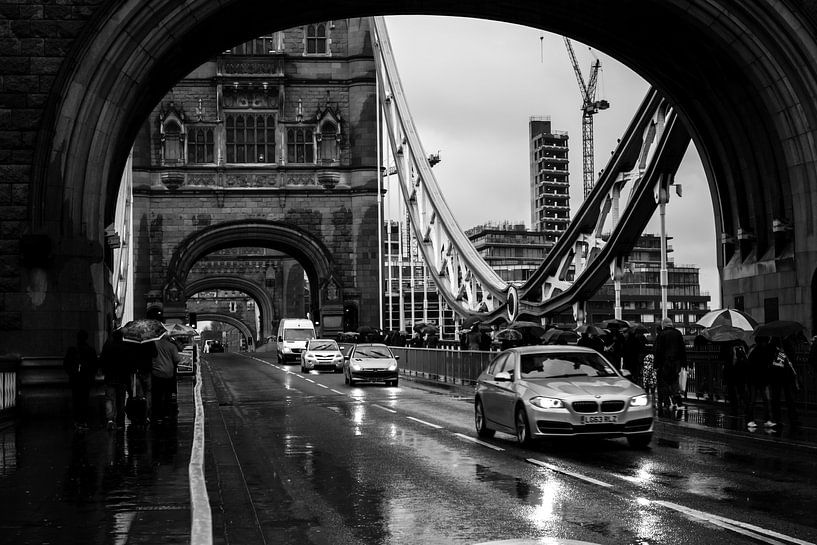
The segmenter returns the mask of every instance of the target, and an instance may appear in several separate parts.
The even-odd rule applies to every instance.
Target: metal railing
[[[18,379],[18,369],[20,365],[20,359],[17,357],[0,357],[0,423],[7,421],[14,417],[17,405],[17,395],[18,389],[17,385]]]
[[[485,351],[459,350],[459,343],[449,342],[441,342],[442,348],[425,348],[391,347],[392,351],[401,358],[399,362],[401,373],[442,383],[466,386],[473,386],[481,372],[485,369],[497,352]],[[687,348],[687,358],[689,365],[689,374],[687,386],[687,398],[715,402],[725,402],[727,397],[727,390],[717,347]],[[817,369],[809,367],[807,348],[796,351],[794,364],[798,377],[797,405],[817,411]]]

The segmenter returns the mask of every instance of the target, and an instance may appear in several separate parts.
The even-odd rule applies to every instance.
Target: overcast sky
[[[427,153],[441,152],[442,162],[434,167],[435,176],[461,228],[466,229],[484,222],[519,221],[530,227],[528,127],[529,116],[550,116],[553,130],[568,132],[570,151],[571,213],[576,211],[582,200],[582,154],[581,97],[575,75],[562,37],[532,28],[475,19],[417,16],[386,17],[395,57],[418,133]],[[676,264],[693,264],[700,267],[702,289],[712,295],[711,309],[720,306],[712,203],[697,153],[692,145],[675,179],[683,185],[683,198],[672,195],[667,211],[667,229],[674,251],[671,255]],[[602,69],[596,98],[609,100],[610,108],[594,115],[595,171],[602,170],[649,87],[635,72],[601,52],[574,41],[573,46],[586,82],[594,53],[601,61]],[[658,212],[646,232],[659,233]]]

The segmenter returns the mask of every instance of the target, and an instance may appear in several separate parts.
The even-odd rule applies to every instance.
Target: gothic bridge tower
[[[340,331],[344,308],[356,308],[362,320],[375,322],[378,314],[378,277],[375,77],[368,23],[364,18],[320,22],[272,33],[237,45],[198,67],[170,89],[149,115],[137,137],[133,148],[134,298],[146,307],[162,307],[166,318],[185,316],[185,299],[193,294],[187,285],[212,277],[207,288],[233,289],[239,276],[273,298],[260,332],[268,337],[272,322],[283,317],[310,317],[328,334]],[[277,294],[268,290],[269,277],[250,270],[223,275],[204,265],[225,252],[235,259],[254,260],[261,252],[289,260],[278,266]],[[304,303],[304,275],[309,301]]]

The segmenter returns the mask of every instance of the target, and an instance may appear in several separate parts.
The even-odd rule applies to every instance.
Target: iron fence
[[[391,347],[394,353],[400,356],[400,368],[402,373],[444,383],[468,386],[474,385],[479,375],[497,353],[492,351],[482,351],[460,350],[458,345],[452,344],[443,348],[425,348]],[[689,373],[687,385],[687,398],[716,402],[726,401],[727,393],[718,347],[697,347],[687,349],[687,356]],[[797,403],[811,410],[817,409],[817,369],[810,367],[808,363],[808,347],[803,347],[796,352],[794,364],[798,377]]]
[[[17,383],[18,375],[17,371],[20,364],[19,358],[13,357],[0,357],[0,421],[5,421],[13,415],[17,405]]]

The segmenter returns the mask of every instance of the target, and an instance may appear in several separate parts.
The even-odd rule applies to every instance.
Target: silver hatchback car
[[[397,386],[399,381],[398,364],[398,359],[385,344],[375,343],[360,343],[353,346],[344,360],[344,377],[346,385],[354,385],[357,381],[376,382],[384,382],[389,385]]]
[[[337,373],[341,372],[343,367],[343,356],[336,341],[332,339],[311,339],[307,341],[306,347],[301,354],[301,372],[307,372],[313,370],[328,370]]]
[[[492,437],[496,430],[514,434],[519,443],[526,444],[537,438],[573,436],[589,436],[601,438],[626,437],[632,448],[646,448],[652,440],[654,411],[651,400],[644,390],[622,375],[595,350],[573,346],[539,346],[513,347],[499,353],[478,378],[475,397],[475,427],[479,437]]]

